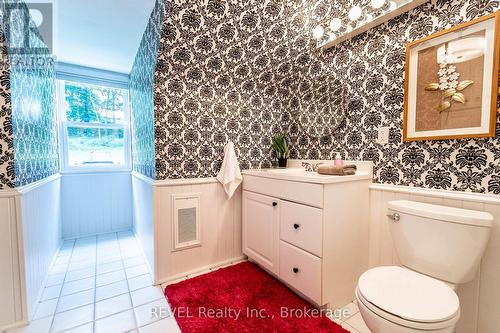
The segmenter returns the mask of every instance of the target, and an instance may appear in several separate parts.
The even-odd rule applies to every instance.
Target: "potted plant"
[[[272,145],[278,160],[278,166],[281,167],[286,167],[287,163],[287,160],[289,152],[288,139],[286,135],[284,134],[279,134],[275,136],[274,136],[272,140]]]

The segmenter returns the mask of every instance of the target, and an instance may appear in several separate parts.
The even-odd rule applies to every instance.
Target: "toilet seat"
[[[459,300],[455,292],[443,282],[405,268],[396,266],[377,267],[366,272],[360,277],[356,294],[359,301],[372,312],[396,324],[412,328],[427,330],[439,329],[454,325],[460,316]]]

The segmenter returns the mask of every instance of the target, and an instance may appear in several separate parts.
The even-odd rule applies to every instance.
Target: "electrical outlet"
[[[380,127],[378,131],[378,134],[377,143],[382,144],[388,144],[389,142],[389,127]]]

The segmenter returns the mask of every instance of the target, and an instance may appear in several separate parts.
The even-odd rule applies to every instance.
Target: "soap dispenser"
[[[344,163],[342,159],[341,154],[338,152],[336,152],[335,160],[334,161],[334,165],[338,166],[342,166]]]

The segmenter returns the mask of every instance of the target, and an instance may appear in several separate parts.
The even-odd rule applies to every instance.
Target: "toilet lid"
[[[364,299],[381,309],[394,315],[411,321],[432,323],[447,320],[454,317],[459,312],[459,301],[455,292],[443,282],[427,276],[402,267],[392,266],[383,266],[374,268],[364,273],[359,279],[358,288]]]

